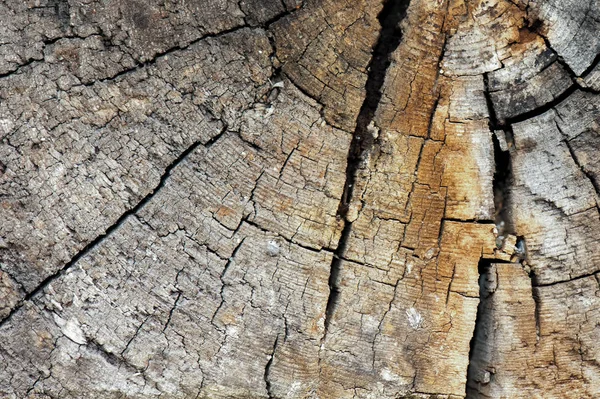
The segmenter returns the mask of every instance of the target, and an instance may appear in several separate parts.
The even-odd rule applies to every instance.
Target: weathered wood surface
[[[257,0],[129,1],[11,0],[0,3],[0,394],[7,398],[576,398],[600,398],[600,216],[600,2],[577,0],[415,0],[409,1]]]

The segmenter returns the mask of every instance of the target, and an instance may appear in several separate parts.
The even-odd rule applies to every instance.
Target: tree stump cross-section
[[[218,0],[86,0],[8,0],[0,3],[0,398],[223,398],[318,399],[599,398],[600,392],[600,3],[596,0]]]

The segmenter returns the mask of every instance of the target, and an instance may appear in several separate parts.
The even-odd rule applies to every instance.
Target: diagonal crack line
[[[3,73],[0,73],[0,79],[19,73],[20,69],[24,68],[34,63],[39,62],[44,62],[44,55],[40,58],[31,57],[25,60],[18,64],[16,64],[14,68]],[[42,47],[40,51],[43,53],[47,46],[53,45],[60,40],[67,39],[79,39],[83,40],[94,35],[87,36],[83,36],[67,35],[65,36],[59,36],[51,39],[45,40],[41,42]]]
[[[578,90],[585,91],[576,83],[572,83],[566,90],[552,100],[540,106],[533,109],[508,118],[498,123],[500,128],[526,121],[527,120],[532,119],[545,113],[561,104],[571,96]]]
[[[59,270],[45,278],[38,286],[28,293],[25,296],[10,312],[4,319],[0,320],[0,328],[16,313],[26,302],[30,301],[44,290],[50,283],[66,273],[75,264],[83,257],[99,245],[122,225],[128,217],[136,214],[164,187],[173,170],[180,164],[195,150],[201,146],[209,148],[227,132],[228,127],[225,123],[220,132],[210,140],[208,142],[196,141],[179,155],[176,159],[169,164],[161,176],[159,183],[142,199],[133,207],[123,213],[115,222],[77,253]]]
[[[548,37],[547,33],[542,28],[543,24],[541,20],[537,19],[535,20],[530,20],[529,25],[525,27],[526,29],[542,38],[547,48],[555,54],[559,63],[567,72],[575,83],[579,85],[576,78],[581,77],[585,77],[591,73],[600,62],[600,53],[598,53],[588,66],[579,74],[575,72],[564,58],[553,46]],[[527,12],[528,16],[529,20],[529,12]]]
[[[342,259],[347,248],[352,228],[352,222],[347,220],[349,207],[352,200],[357,174],[365,155],[371,150],[375,143],[373,135],[368,131],[368,126],[372,122],[382,96],[382,90],[387,70],[391,62],[391,56],[402,40],[402,32],[399,24],[406,16],[410,0],[387,0],[378,16],[381,28],[378,40],[373,50],[373,54],[367,70],[369,71],[365,87],[366,91],[365,98],[358,116],[347,159],[346,176],[343,193],[338,208],[337,215],[345,224],[331,263],[329,279],[329,295],[326,307],[323,341],[326,337],[339,297],[340,291],[338,282]]]
[[[30,59],[29,59],[23,63],[18,65],[13,69],[4,73],[0,74],[0,79],[10,76],[14,74],[18,74],[18,73],[21,69],[26,67],[36,62],[42,61],[43,59],[42,60],[33,58]]]
[[[96,341],[96,340],[88,338],[88,343],[82,346],[86,347],[89,350],[97,352],[101,356],[110,364],[115,366],[122,365],[127,369],[133,372],[141,374],[145,376],[145,369],[139,367],[132,364],[125,358],[121,355],[116,354],[107,349],[101,344]]]

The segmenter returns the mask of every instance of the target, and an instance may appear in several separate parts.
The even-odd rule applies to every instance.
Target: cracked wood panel
[[[0,74],[7,74],[17,70],[20,66],[37,62],[53,62],[62,61],[69,64],[74,75],[83,82],[89,82],[110,77],[136,67],[138,63],[151,61],[158,55],[180,47],[184,47],[204,37],[244,26],[257,26],[273,22],[302,5],[302,1],[290,0],[243,1],[221,0],[208,2],[196,0],[183,2],[171,1],[131,1],[125,2],[116,0],[75,2],[66,0],[11,0],[2,2],[1,9],[2,43],[0,47]]]
[[[2,205],[1,258],[0,392],[7,397],[331,398],[594,397],[598,395],[597,343],[598,201],[598,3],[593,1],[425,0],[345,3],[326,1],[71,2],[63,1],[4,2],[0,84]]]
[[[5,100],[0,107],[5,129],[2,157],[5,164],[2,209],[3,260],[5,270],[20,287],[19,296],[32,292],[44,279],[62,267],[75,254],[114,223],[121,214],[135,205],[158,185],[165,168],[194,143],[206,144],[229,124],[227,115],[254,104],[256,94],[248,84],[268,86],[270,45],[266,37],[243,31],[219,39],[209,39],[177,54],[157,60],[156,64],[120,77],[116,80],[62,88],[46,74],[56,71],[46,64],[35,65],[4,79],[1,95]],[[239,40],[247,40],[262,50],[262,54],[256,53],[255,63],[247,61],[243,51],[231,46]],[[178,70],[184,76],[174,77],[171,70]],[[226,101],[229,105],[225,111],[219,101]],[[236,75],[243,70],[247,71],[247,76]],[[226,64],[235,68],[227,73]],[[64,72],[61,78],[69,79],[68,73]],[[169,116],[174,113],[178,115],[177,120]],[[228,92],[236,86],[236,93]]]
[[[597,24],[598,3],[531,3],[520,8],[525,11],[526,31],[520,35],[535,44],[533,56],[524,53],[520,61],[512,54],[504,69],[490,71],[487,75],[488,102],[496,119],[492,124],[506,140],[499,158],[504,158],[506,171],[500,212],[507,232],[520,236],[520,251],[526,251],[526,259],[520,263],[492,264],[483,268],[480,282],[482,299],[472,348],[467,397],[545,397],[592,398],[598,396],[597,331],[598,256],[600,252],[597,240],[599,230],[598,191],[595,170],[598,148],[598,98],[593,82],[599,59],[596,43],[599,30]],[[555,70],[554,78],[538,79],[551,69]],[[570,18],[560,19],[567,11],[568,6]],[[510,101],[503,93],[512,93]]]
[[[598,279],[593,275],[551,286],[532,287],[530,279],[519,263],[491,264],[482,295],[483,316],[474,347],[474,370],[470,371],[469,392],[475,397],[597,397],[600,393],[600,387],[595,383],[599,378],[597,362]]]

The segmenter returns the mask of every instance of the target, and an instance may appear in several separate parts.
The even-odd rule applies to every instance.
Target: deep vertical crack
[[[486,100],[489,116],[489,128],[492,133],[493,149],[495,168],[493,179],[493,191],[495,210],[495,222],[498,227],[500,237],[508,233],[515,234],[514,227],[511,222],[510,208],[510,188],[512,184],[512,173],[511,152],[514,148],[514,134],[511,125],[500,122],[497,118],[490,94],[488,75],[484,73],[484,85],[485,89],[484,93]],[[502,136],[502,143],[499,137]]]
[[[481,396],[480,389],[494,379],[494,369],[488,369],[494,341],[494,319],[492,298],[497,286],[497,274],[495,264],[521,262],[524,267],[527,254],[525,237],[517,236],[515,255],[510,261],[494,259],[481,258],[478,265],[479,277],[479,299],[472,338],[470,342],[469,361],[467,372],[466,398],[476,398]],[[498,120],[490,94],[488,76],[484,74],[485,95],[489,116],[489,127],[492,134],[495,168],[493,179],[493,190],[495,209],[494,219],[497,229],[497,246],[501,248],[507,235],[517,235],[511,213],[511,188],[513,181],[511,155],[514,150],[514,135],[511,123],[515,122],[515,118],[504,121]],[[539,332],[538,302],[534,292],[534,300],[536,304],[536,326]],[[545,105],[531,112],[545,112],[552,107]],[[534,278],[533,273],[529,273],[533,286]],[[531,115],[524,114],[518,118]]]
[[[503,150],[496,134],[492,135],[494,153],[495,169],[493,180],[493,193],[495,209],[494,221],[498,227],[503,229],[498,234],[514,233],[514,227],[511,222],[512,218],[510,214],[510,205],[511,195],[510,188],[512,184],[512,171],[510,150]],[[502,132],[506,138],[508,145],[512,147],[512,129],[506,127]]]
[[[532,295],[535,307],[534,308],[534,312],[536,331],[536,338],[539,343],[541,335],[541,316],[540,312],[541,304],[539,289],[534,286],[534,281],[532,278]]]
[[[374,115],[382,96],[382,89],[388,67],[391,63],[391,55],[401,42],[402,36],[400,24],[406,15],[410,0],[388,0],[377,17],[382,27],[368,67],[368,75],[365,87],[366,92],[364,101],[358,115],[355,129],[348,154],[344,190],[337,212],[337,217],[345,222],[339,243],[334,253],[329,279],[329,286],[330,292],[326,308],[325,325],[325,333],[326,335],[339,297],[339,289],[338,284],[341,262],[347,247],[351,231],[352,222],[347,220],[348,209],[351,201],[357,173],[364,157],[374,145],[374,137],[368,130],[368,126],[373,120]]]
[[[279,335],[277,335],[273,345],[272,351],[269,359],[265,366],[264,376],[263,377],[265,382],[265,386],[267,393],[269,399],[276,399],[272,392],[272,385],[270,379],[270,373],[275,354],[277,347],[279,339]]]
[[[479,299],[474,330],[472,338],[470,342],[469,361],[467,372],[466,398],[475,398],[479,397],[479,386],[489,383],[491,376],[491,372],[485,369],[490,352],[489,347],[493,338],[491,329],[493,321],[491,298],[496,290],[497,278],[493,263],[498,263],[496,260],[481,259],[478,266],[479,276]]]
[[[491,371],[485,369],[488,363],[490,350],[494,338],[491,331],[491,326],[493,319],[491,298],[496,290],[497,278],[494,263],[512,263],[495,259],[487,259],[482,257],[478,263],[479,281],[479,303],[477,309],[473,334],[470,342],[469,359],[467,371],[466,398],[479,398],[481,385],[487,385],[493,377]],[[489,127],[492,135],[495,170],[493,178],[493,191],[495,210],[494,221],[497,227],[498,240],[496,244],[501,247],[507,234],[515,234],[514,227],[511,221],[510,208],[510,190],[512,182],[511,152],[514,148],[513,131],[511,125],[497,119],[496,113],[490,96],[488,75],[484,74],[485,95],[489,117]]]

